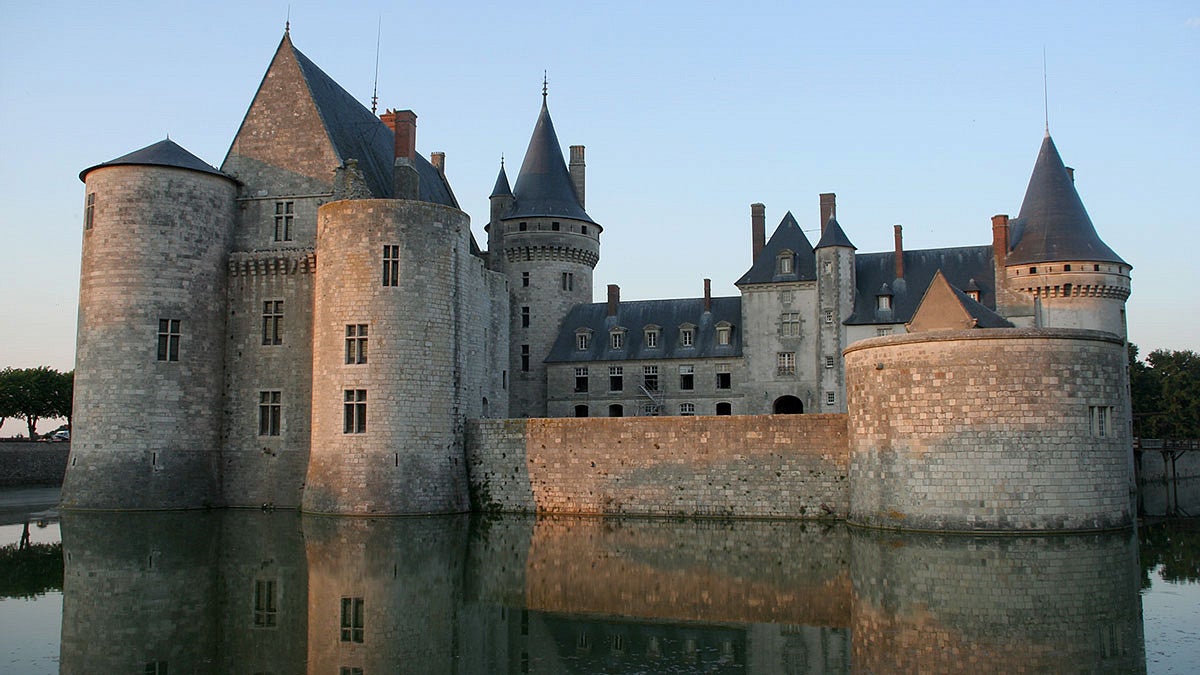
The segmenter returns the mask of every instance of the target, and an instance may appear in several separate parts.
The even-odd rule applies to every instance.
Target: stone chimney
[[[895,258],[895,278],[900,279],[904,279],[903,243],[902,230],[902,226],[898,224],[894,226]]]
[[[393,182],[393,198],[414,200],[419,198],[419,176],[415,167],[416,153],[415,147],[416,125],[417,114],[410,110],[396,111],[388,110],[379,118],[393,130],[395,142],[395,156]]]
[[[820,221],[819,225],[821,234],[823,235],[827,224],[831,218],[836,218],[836,197],[835,193],[820,193]]]
[[[1009,216],[1004,214],[1000,214],[992,216],[993,241],[993,253],[997,270],[1003,270],[1006,265],[1007,252],[1009,247]],[[997,275],[997,279],[1002,278]]]
[[[618,285],[614,284],[609,284],[607,287],[607,316],[616,316],[620,300],[620,290]]]
[[[579,202],[580,206],[585,208],[585,146],[581,145],[571,145],[569,149],[570,156],[569,171]]]
[[[704,312],[712,312],[711,282],[711,279],[706,278],[703,280],[704,292]]]
[[[432,152],[430,159],[431,163],[441,174],[445,175],[445,152]]]
[[[765,246],[765,205],[761,203],[752,203],[751,208],[752,242],[752,264],[758,257]]]

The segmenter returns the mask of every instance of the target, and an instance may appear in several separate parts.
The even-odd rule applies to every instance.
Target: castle
[[[691,416],[838,413],[856,421],[853,398],[883,395],[848,380],[854,342],[893,335],[895,344],[911,344],[908,332],[992,329],[1004,331],[1057,330],[1052,339],[1089,340],[1103,332],[1107,353],[1121,348],[1130,266],[1101,241],[1047,132],[1017,218],[993,216],[991,245],[906,251],[897,225],[893,251],[860,254],[838,221],[834,194],[820,195],[820,238],[814,246],[790,212],[767,238],[765,207],[751,204],[751,265],[736,283],[741,296],[712,298],[707,279],[701,298],[629,302],[610,284],[606,303],[591,303],[602,228],[585,210],[585,152],[575,145],[564,159],[543,92],[542,107],[515,184],[502,166],[492,193],[486,251],[479,247],[446,177],[444,153],[416,153],[416,115],[406,110],[375,116],[301,53],[286,32],[219,171],[168,139],[81,172],[86,194],[72,454],[63,493],[64,507],[87,509],[149,509],[271,505],[315,512],[397,514],[465,511],[469,508],[464,441],[468,419]],[[1120,386],[1103,405],[1085,406],[1091,428],[1125,430],[1129,414]]]

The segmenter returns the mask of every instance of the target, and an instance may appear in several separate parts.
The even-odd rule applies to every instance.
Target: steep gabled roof
[[[1099,238],[1051,137],[1048,132],[1044,138],[1031,176],[1018,218],[1010,223],[1010,251],[1007,257],[1007,264],[1027,264],[1045,262],[1074,260],[1125,263],[1122,259]]]
[[[1011,323],[988,308],[973,300],[961,290],[951,285],[939,269],[935,275],[911,320],[906,326],[909,332],[960,329],[1013,327]]]
[[[689,359],[735,357],[741,356],[741,297],[713,297],[710,312],[705,312],[703,298],[636,301],[619,303],[616,316],[608,316],[606,303],[580,304],[572,308],[560,325],[559,333],[546,362],[619,361],[645,359]],[[678,339],[680,327],[686,324],[696,326],[693,347],[681,347]],[[617,327],[625,329],[625,349],[610,350],[609,331]],[[724,321],[732,327],[730,345],[717,345],[716,326]],[[655,325],[661,331],[657,347],[652,349],[645,346],[644,328]],[[591,331],[589,350],[577,350],[576,335],[580,329]]]
[[[819,249],[829,247],[845,247],[857,249],[850,241],[838,223],[835,217],[831,216],[828,221],[825,227],[821,237],[814,249]]]
[[[904,279],[895,278],[895,251],[855,255],[856,288],[854,313],[845,323],[850,325],[906,323],[910,321],[922,297],[936,274],[941,271],[952,286],[965,287],[973,278],[981,291],[981,301],[986,306],[995,306],[994,264],[991,245],[982,246],[903,251]],[[888,285],[892,294],[891,310],[877,310],[876,297],[884,284]]]
[[[80,181],[85,181],[88,173],[96,168],[125,165],[164,166],[186,169],[216,175],[232,180],[231,177],[219,171],[168,138],[117,158],[85,169],[79,175]]]
[[[514,203],[506,218],[559,216],[594,223],[581,205],[564,159],[544,95],[540,113],[528,146],[521,169],[513,189]]]
[[[789,210],[784,217],[768,241],[753,262],[752,267],[734,284],[738,286],[753,284],[806,281],[816,280],[816,265],[814,249]],[[788,274],[778,274],[777,258],[785,249],[794,253],[792,272]]]

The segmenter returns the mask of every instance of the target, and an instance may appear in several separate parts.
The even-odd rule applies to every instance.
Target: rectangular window
[[[275,206],[274,229],[274,240],[278,242],[292,241],[293,237],[294,201],[276,201]]]
[[[694,328],[683,328],[680,332],[680,343],[682,347],[692,347],[694,343]]]
[[[825,356],[825,369],[831,369],[835,367],[835,357],[831,356]]]
[[[718,364],[716,367],[716,388],[726,390],[731,389],[731,379],[730,366],[727,364]]]
[[[685,391],[694,389],[694,365],[679,365],[680,383],[680,389]]]
[[[561,222],[553,221],[551,225],[552,232],[553,231],[560,231],[561,228],[560,223]]]
[[[659,387],[658,377],[659,371],[657,365],[648,365],[643,367],[643,385],[647,391],[657,391]]]
[[[561,275],[561,286],[563,291],[573,291],[573,273],[567,272],[563,272]]]
[[[524,305],[521,309],[521,324],[523,328],[528,328],[530,325],[530,307]]]
[[[168,661],[155,661],[146,663],[143,671],[144,675],[168,675]]]
[[[521,345],[521,366],[522,372],[529,372],[530,366],[530,345]]]
[[[780,315],[780,335],[786,337],[798,337],[800,334],[801,321],[799,312],[787,312]]]
[[[343,642],[364,643],[364,599],[360,597],[342,597],[341,602],[341,631],[340,640]]]
[[[366,405],[367,391],[363,389],[345,389],[344,394],[344,434],[358,434],[365,433],[367,429],[367,410]]]
[[[692,403],[681,403],[679,407],[679,414],[682,416],[695,416],[695,405]]]
[[[345,364],[367,364],[368,344],[368,324],[346,324],[345,329]]]
[[[364,669],[360,667],[342,666],[339,671],[340,675],[364,675]]]
[[[272,580],[255,580],[253,626],[271,629],[277,625],[276,581]]]
[[[833,310],[826,310],[824,313],[824,322],[828,325],[834,324],[834,314]]]
[[[281,391],[260,391],[259,414],[259,436],[279,436],[281,432]]]
[[[836,396],[835,392],[831,391],[827,391],[825,395],[825,405],[834,405],[836,402]]]
[[[520,222],[518,228],[521,232],[527,231],[528,227],[527,222]]]
[[[777,355],[777,375],[795,375],[795,352],[779,352]]]
[[[659,334],[657,330],[649,330],[644,333],[646,347],[652,349],[658,347],[658,340]]]
[[[890,326],[885,328],[876,328],[876,336],[885,336],[893,334],[893,330]]]
[[[731,342],[731,334],[732,330],[730,326],[717,326],[717,344],[723,346],[729,345]]]
[[[623,366],[610,366],[609,369],[609,390],[615,392],[623,391]]]
[[[1111,412],[1114,408],[1107,406],[1090,406],[1089,409],[1090,416],[1091,432],[1094,437],[1105,438],[1111,436]]]
[[[157,361],[179,361],[179,356],[181,336],[181,321],[177,319],[159,319],[157,350]]]
[[[610,334],[610,340],[611,348],[615,350],[622,350],[624,347],[624,331],[615,331]]]
[[[96,198],[95,192],[91,192],[86,195],[85,216],[85,221],[84,226],[86,231],[93,228],[94,222],[94,218]]]
[[[522,272],[521,278],[523,287],[530,287],[530,272]]]
[[[575,370],[575,392],[587,392],[589,387],[588,382],[588,367],[577,367]]]
[[[651,403],[646,403],[648,404],[643,404],[641,412],[642,416],[660,416],[660,409],[658,405]]]
[[[399,245],[383,245],[383,251],[382,274],[382,285],[386,287],[398,287]]]
[[[281,331],[283,315],[283,300],[269,300],[263,302],[262,325],[262,345],[282,345],[282,338]]]
[[[576,334],[576,348],[581,351],[589,349],[590,345],[590,334],[585,332]]]

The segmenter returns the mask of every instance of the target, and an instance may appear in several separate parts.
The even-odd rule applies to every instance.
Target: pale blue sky
[[[380,106],[416,110],[420,152],[446,151],[448,175],[480,241],[500,155],[507,155],[514,178],[539,109],[542,69],[549,70],[551,111],[562,143],[587,145],[589,214],[605,227],[595,289],[618,282],[626,299],[697,296],[709,276],[717,294],[736,294],[732,283],[749,265],[749,203],[765,202],[770,228],[790,209],[806,229],[817,228],[817,193],[837,192],[840,223],[860,251],[890,250],[893,224],[904,224],[906,248],[987,244],[993,213],[1017,213],[1043,133],[1042,53],[1048,53],[1050,128],[1061,154],[1077,171],[1077,186],[1102,239],[1134,266],[1129,337],[1143,348],[1200,348],[1197,204],[1200,191],[1200,4],[1193,2],[822,3],[840,6],[807,8],[801,3],[606,2],[599,3],[293,2],[292,35],[296,46],[361,101],[370,102],[377,21],[382,14]],[[166,134],[211,164],[220,165],[282,34],[289,2],[174,2],[34,3],[0,0],[0,278],[0,365],[73,367],[83,193],[79,170],[160,140]]]

